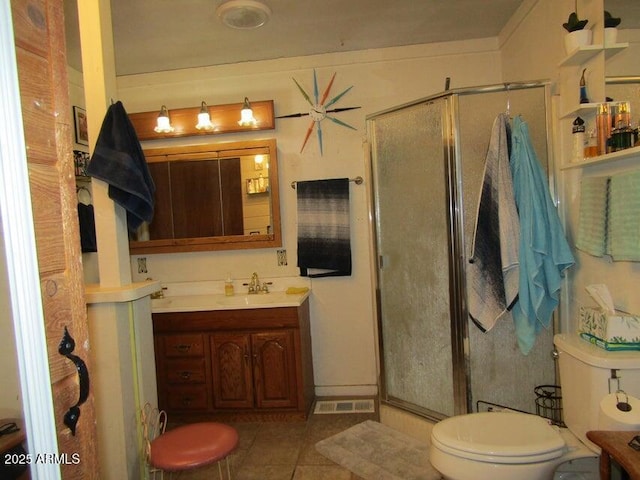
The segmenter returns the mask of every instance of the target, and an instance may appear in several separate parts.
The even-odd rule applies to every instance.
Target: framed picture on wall
[[[86,112],[84,109],[77,106],[73,106],[73,112],[75,132],[75,142],[78,144],[87,146],[89,145],[88,138],[88,128]]]

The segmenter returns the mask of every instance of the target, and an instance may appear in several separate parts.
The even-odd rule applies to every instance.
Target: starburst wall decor
[[[310,105],[310,110],[306,112],[297,113],[275,117],[278,118],[290,118],[307,116],[311,116],[311,122],[306,132],[300,151],[302,153],[315,127],[316,131],[321,155],[323,154],[323,135],[321,123],[325,118],[341,126],[354,130],[357,129],[329,114],[362,108],[357,107],[330,108],[335,104],[348,92],[354,87],[352,85],[334,97],[327,101],[336,76],[335,72],[320,98],[319,94],[318,85],[316,72],[314,68],[313,75],[313,91],[314,96],[313,101],[310,96],[294,77],[293,80],[301,94]]]

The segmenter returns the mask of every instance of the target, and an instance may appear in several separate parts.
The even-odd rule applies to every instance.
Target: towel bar
[[[353,182],[358,185],[362,184],[364,180],[363,179],[361,176],[357,176],[357,177],[349,179],[349,182]],[[292,181],[291,184],[290,183],[292,189],[295,189],[296,187],[297,181]]]

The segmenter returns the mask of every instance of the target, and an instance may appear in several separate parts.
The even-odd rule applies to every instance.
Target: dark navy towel
[[[335,179],[297,182],[298,230],[298,265],[302,276],[316,277],[339,276],[350,276],[352,271],[350,241],[349,190],[349,178]]]
[[[77,207],[78,213],[81,244],[81,249],[82,253],[93,252],[97,252],[97,246],[95,225],[94,210],[93,205],[86,205],[82,203],[78,203]]]
[[[145,221],[149,222],[153,219],[155,186],[149,171],[142,149],[132,124],[121,102],[119,101],[110,106],[105,116],[87,171],[88,175],[99,179],[109,184],[109,197],[128,211],[127,222],[130,231],[134,231]]]

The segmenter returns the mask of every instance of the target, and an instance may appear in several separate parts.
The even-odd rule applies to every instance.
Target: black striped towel
[[[352,270],[350,240],[349,193],[349,178],[333,179],[297,182],[298,232],[298,266],[301,272],[301,276],[316,277],[339,276],[350,276]]]

